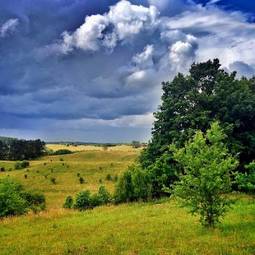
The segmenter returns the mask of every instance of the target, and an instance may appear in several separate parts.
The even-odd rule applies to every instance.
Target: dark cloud
[[[156,109],[160,98],[162,80],[170,79],[179,71],[187,71],[189,65],[194,61],[206,60],[208,58],[220,57],[223,64],[231,70],[236,68],[241,74],[250,75],[254,72],[254,59],[249,49],[255,45],[254,25],[248,22],[245,15],[221,10],[212,3],[203,7],[187,0],[159,0],[129,1],[49,0],[14,0],[12,1],[2,1],[0,11],[0,111],[1,118],[0,131],[3,134],[26,136],[39,136],[46,139],[69,139],[84,140],[88,138],[96,140],[98,132],[103,135],[98,140],[103,139],[105,131],[105,140],[144,139],[148,137],[150,126],[153,120],[151,113]]]

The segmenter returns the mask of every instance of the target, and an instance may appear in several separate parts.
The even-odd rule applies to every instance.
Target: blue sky
[[[254,50],[255,46],[255,2],[246,0],[139,0],[106,1],[98,0],[89,1],[83,0],[13,0],[0,2],[0,128],[0,135],[13,136],[24,138],[41,138],[45,140],[75,140],[97,142],[123,142],[135,140],[149,140],[153,119],[153,114],[160,102],[161,90],[161,81],[172,79],[177,72],[186,72],[193,61],[204,61],[210,58],[218,57],[225,69],[231,71],[236,70],[239,76],[243,75],[250,76],[254,74],[255,64]]]

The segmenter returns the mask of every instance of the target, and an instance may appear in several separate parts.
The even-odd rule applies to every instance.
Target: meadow
[[[36,214],[30,213],[24,216],[4,218],[0,222],[0,254],[118,254],[176,254],[191,255],[202,254],[209,255],[220,254],[224,255],[255,254],[255,206],[254,197],[242,194],[233,194],[235,203],[218,228],[209,230],[202,227],[199,223],[198,218],[189,214],[186,209],[180,208],[174,199],[164,199],[147,203],[136,203],[102,206],[83,212],[73,210],[63,209],[62,205],[67,195],[74,195],[79,191],[88,189],[95,193],[100,185],[105,185],[109,191],[113,193],[115,182],[115,177],[120,175],[130,165],[135,161],[141,150],[126,146],[117,146],[105,150],[99,147],[93,148],[74,146],[75,153],[61,156],[47,156],[30,162],[30,167],[20,170],[13,170],[15,162],[0,161],[0,165],[12,170],[0,173],[0,179],[8,175],[23,184],[27,188],[45,193],[47,204],[47,210]],[[84,178],[85,183],[80,184],[78,174]],[[50,145],[52,149],[60,149],[58,145]],[[51,182],[52,176],[56,179],[56,185]]]

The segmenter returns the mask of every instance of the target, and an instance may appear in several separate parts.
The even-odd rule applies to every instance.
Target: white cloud
[[[144,30],[150,30],[157,25],[158,10],[153,6],[148,7],[133,5],[128,0],[122,0],[110,8],[109,12],[102,15],[95,15],[87,16],[84,23],[75,31],[72,33],[64,32],[62,42],[59,46],[59,50],[64,53],[67,53],[71,51],[75,48],[81,49],[87,51],[96,51],[103,47],[110,49],[113,49],[117,44],[117,42],[132,40],[132,37],[140,33]]]
[[[4,38],[5,37],[10,34],[14,32],[19,24],[19,20],[17,19],[10,19],[8,20],[0,26],[0,37]]]
[[[141,53],[137,53],[132,59],[132,60],[134,64],[139,66],[143,68],[148,67],[152,67],[153,65],[153,61],[154,47],[153,45],[146,45],[146,46],[142,52]]]

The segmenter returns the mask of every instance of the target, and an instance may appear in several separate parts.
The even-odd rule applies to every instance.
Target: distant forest
[[[45,143],[39,139],[35,140],[28,140],[18,139],[6,137],[0,137],[0,160],[27,160],[34,159],[43,155],[45,151]]]

